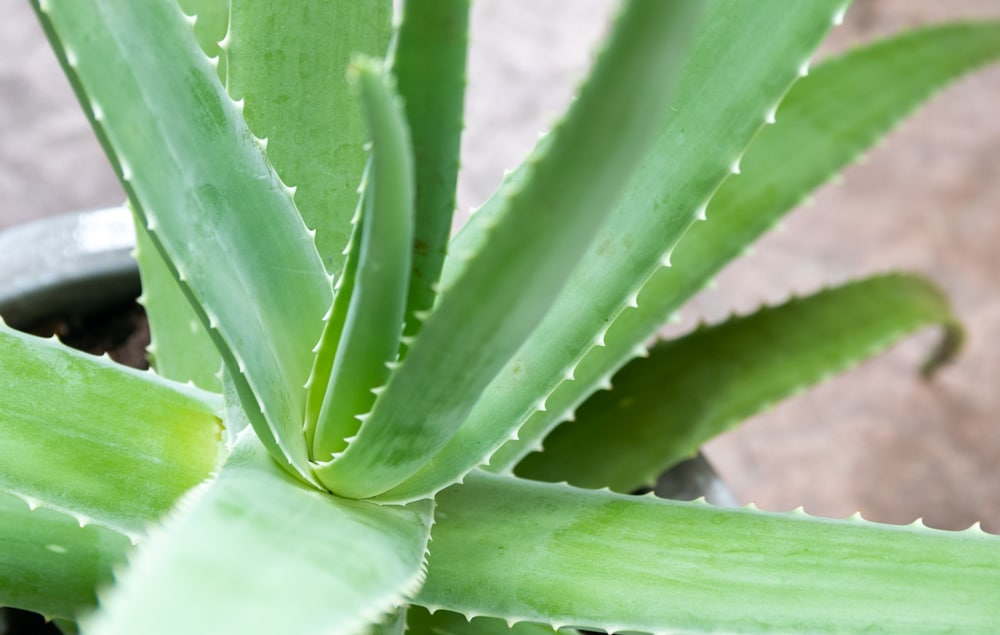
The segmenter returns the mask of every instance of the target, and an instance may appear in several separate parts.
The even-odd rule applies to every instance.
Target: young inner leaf
[[[413,229],[413,168],[409,135],[397,98],[378,63],[360,58],[352,64],[351,71],[358,87],[373,143],[372,160],[360,222],[360,252],[346,317],[320,412],[312,445],[314,461],[326,461],[346,447],[345,438],[354,434],[374,403],[374,391],[384,385],[389,375],[389,366],[397,357],[410,272]]]

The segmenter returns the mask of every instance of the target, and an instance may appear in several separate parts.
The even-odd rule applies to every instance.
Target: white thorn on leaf
[[[779,105],[776,104],[770,108],[765,115],[764,120],[766,124],[774,124],[776,121],[776,112]]]
[[[626,306],[633,308],[638,308],[638,291],[631,293],[628,297],[626,302]]]
[[[606,346],[605,338],[606,330],[608,329],[604,328],[595,336],[594,341],[594,345],[600,347]]]
[[[672,265],[671,259],[672,255],[672,250],[667,250],[663,255],[660,260],[660,264],[664,267],[670,268]]]
[[[832,24],[835,26],[839,26],[843,24],[844,20],[848,7],[846,3],[837,10],[832,19]]]
[[[697,208],[695,215],[696,220],[701,221],[707,221],[707,207],[709,203],[705,202]],[[735,173],[739,173],[738,164],[738,159],[735,165],[737,165]]]
[[[189,25],[193,28],[197,23],[197,15],[189,15],[183,14],[185,19]]]
[[[806,77],[809,73],[810,61],[807,57],[807,59],[803,61],[800,65],[798,69],[798,75],[801,77]]]
[[[567,369],[563,376],[566,381],[571,381],[575,380],[575,366]]]
[[[737,175],[741,173],[740,165],[740,161],[741,157],[737,157],[732,163],[729,170],[731,174]]]
[[[233,100],[233,103],[237,110],[241,113],[244,111],[245,104],[245,100],[242,98],[238,100]]]

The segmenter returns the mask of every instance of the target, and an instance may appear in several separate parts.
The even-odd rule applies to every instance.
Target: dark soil
[[[79,315],[57,316],[39,322],[24,330],[29,333],[45,337],[57,336],[63,343],[73,348],[97,355],[106,353],[116,362],[139,369],[149,368],[146,352],[150,339],[149,329],[143,308],[134,301],[101,313],[83,316]]]

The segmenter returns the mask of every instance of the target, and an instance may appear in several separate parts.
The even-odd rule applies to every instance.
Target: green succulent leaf
[[[142,222],[135,222],[136,244],[135,257],[139,266],[143,291],[138,300],[145,310],[149,325],[151,339],[147,349],[150,364],[160,376],[179,382],[191,382],[205,390],[221,393],[221,385],[218,375],[223,362],[212,340],[174,275],[153,243]]]
[[[185,499],[174,514],[140,546],[115,588],[100,598],[102,609],[84,631],[105,635],[143,633],[149,634],[208,633],[215,635],[278,632],[309,634],[360,633],[415,591],[423,577],[422,563],[432,515],[431,500],[402,507],[386,507],[363,501],[344,500],[305,486],[278,468],[247,427],[217,478]]]
[[[411,135],[415,160],[415,194],[416,228],[413,245],[413,263],[407,303],[402,356],[409,346],[408,341],[417,334],[423,321],[420,316],[431,309],[436,295],[435,291],[448,247],[455,201],[466,79],[465,72],[470,0],[406,0],[402,6],[402,16],[390,55],[391,71],[398,81],[397,89],[403,101]]]
[[[744,252],[748,244],[775,225],[778,219],[872,144],[943,85],[975,67],[1000,57],[1000,24],[965,24],[929,28],[862,48],[818,66],[794,85],[776,113],[768,112],[768,119],[777,122],[763,129],[740,162],[742,175],[727,180],[712,199],[707,212],[708,221],[694,225],[672,255],[673,267],[657,269],[634,298],[638,306],[623,312],[608,326],[604,346],[590,350],[573,372],[577,381],[562,384],[550,398],[548,412],[535,414],[520,432],[520,441],[507,444],[491,460],[491,469],[506,470],[512,467],[555,425],[573,411],[592,390],[608,380],[610,372],[644,351],[643,343],[689,298],[704,286],[728,262]],[[772,28],[746,28],[746,32],[770,40],[777,34]],[[746,8],[758,11],[758,3]],[[781,11],[788,4],[779,1]]]
[[[196,44],[190,25],[175,3],[167,2],[120,3],[115,0],[40,0],[34,5],[154,245],[161,251],[223,357],[257,432],[281,464],[304,479],[311,479],[303,430],[306,381],[313,362],[312,346],[317,342],[333,295],[323,265],[288,190],[270,166],[259,142],[246,127],[238,105],[225,93],[215,74],[216,70]]]
[[[529,158],[532,176],[520,191],[510,194],[504,213],[492,229],[490,244],[471,257],[464,275],[445,291],[399,369],[395,372],[357,438],[331,466],[327,479],[335,480],[342,495],[362,498],[381,494],[413,473],[452,436],[493,376],[535,328],[585,248],[602,225],[668,108],[674,68],[678,67],[699,5],[691,1],[665,3],[642,0],[627,4],[592,75],[564,121],[554,132],[546,153]],[[432,489],[410,487],[402,496],[388,495],[393,500],[421,498]],[[618,126],[594,126],[594,121],[616,121]]]
[[[634,359],[615,376],[613,390],[595,394],[578,410],[576,420],[557,427],[545,440],[544,451],[528,455],[514,470],[521,477],[627,492],[652,484],[660,473],[677,462],[694,454],[704,442],[777,402],[877,354],[911,332],[930,325],[942,325],[946,330],[942,349],[931,358],[934,363],[944,362],[956,351],[963,332],[941,292],[931,282],[915,276],[885,275],[851,283],[697,330],[681,338],[657,343],[646,358]]]
[[[40,507],[32,508],[22,498],[6,493],[0,493],[0,606],[9,606],[40,613],[49,619],[56,618],[75,619],[81,612],[91,609],[96,603],[95,589],[110,582],[112,566],[122,562],[131,543],[126,535],[95,525],[80,526],[77,518],[55,510]]]
[[[51,508],[76,518],[80,525],[96,524],[136,538],[186,491],[202,481],[219,465],[222,454],[221,425],[217,415],[223,406],[218,396],[159,378],[155,374],[132,370],[100,358],[68,349],[52,340],[45,340],[0,327],[0,383],[5,397],[0,403],[0,491],[22,497],[30,506]]]
[[[414,222],[413,201],[413,162],[408,131],[398,99],[380,65],[369,59],[356,59],[351,69],[364,104],[372,139],[372,159],[365,190],[360,225],[357,266],[341,334],[332,340],[337,346],[327,387],[312,383],[309,391],[326,389],[317,421],[313,449],[314,461],[328,462],[333,454],[342,452],[372,408],[376,391],[383,388],[398,354],[410,273]],[[316,475],[334,492],[338,484],[325,481],[325,469],[320,468]],[[338,326],[337,320],[330,320],[330,328]]]
[[[543,322],[490,385],[454,438],[407,486],[415,491],[448,481],[484,462],[502,444],[507,443],[490,461],[490,469],[505,470],[540,441],[541,437],[609,376],[617,359],[604,354],[605,349],[619,350],[619,342],[607,331],[614,321],[634,312],[636,294],[649,276],[664,268],[665,257],[732,168],[764,119],[798,75],[801,66],[831,27],[833,15],[845,4],[840,0],[791,4],[781,0],[737,4],[724,0],[705,3],[705,18],[697,33],[668,116],[657,120],[652,133],[656,142],[626,188],[626,193],[582,259]],[[471,248],[489,234],[487,229],[497,214],[506,189],[517,186],[524,177],[516,173],[455,239],[454,254]],[[622,354],[625,360],[667,318],[658,313],[660,321],[632,341]],[[458,273],[445,270],[445,280]]]
[[[224,45],[229,65],[228,90],[234,99],[245,101],[244,115],[253,133],[267,140],[266,155],[285,183],[295,186],[295,204],[307,226],[316,231],[316,246],[329,273],[339,275],[344,261],[343,251],[350,234],[350,220],[356,206],[358,186],[365,163],[363,145],[366,140],[364,122],[347,78],[347,69],[353,54],[384,56],[391,37],[392,0],[325,0],[321,2],[277,3],[266,0],[243,0],[232,3],[230,30]]]
[[[345,259],[342,271],[334,285],[334,297],[332,306],[328,314],[320,340],[316,345],[312,371],[306,385],[307,393],[304,432],[308,447],[312,448],[315,440],[316,427],[325,398],[339,345],[343,337],[350,307],[360,259],[363,226],[361,219],[366,206],[371,207],[371,197],[366,194],[370,165],[366,169],[359,189],[361,195],[355,215],[352,220],[353,228],[350,241],[345,249]]]
[[[938,532],[919,525],[891,526],[814,518],[801,514],[779,514],[717,508],[701,503],[686,503],[538,483],[476,472],[438,496],[438,518],[433,531],[426,582],[415,602],[431,608],[619,632],[625,631],[802,632],[989,632],[1000,619],[1000,607],[994,594],[1000,583],[1000,538],[985,534],[975,527],[963,532]]]

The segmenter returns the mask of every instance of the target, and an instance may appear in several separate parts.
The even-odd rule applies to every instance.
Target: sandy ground
[[[926,273],[946,288],[969,330],[969,344],[959,361],[930,383],[918,380],[915,371],[933,339],[930,333],[914,338],[888,354],[784,404],[711,443],[706,451],[741,499],[777,511],[801,506],[816,514],[842,517],[860,509],[867,518],[904,523],[923,516],[932,526],[960,528],[980,519],[990,531],[1000,532],[1000,389],[1000,250],[1000,73],[998,66],[963,80],[929,105],[845,175],[842,184],[820,191],[813,204],[791,215],[784,229],[761,240],[754,256],[736,263],[684,312],[686,326],[702,317],[719,320],[731,310],[747,311],[823,285],[886,270],[903,269]],[[587,63],[613,4],[607,0],[476,0],[460,206],[462,211],[484,199],[497,184],[502,168],[514,166],[563,107]],[[5,20],[0,21],[0,228],[60,212],[119,203],[123,196],[24,0],[0,0]],[[859,0],[823,50],[824,54],[903,28],[941,19],[1000,15],[1000,4],[993,0]]]

